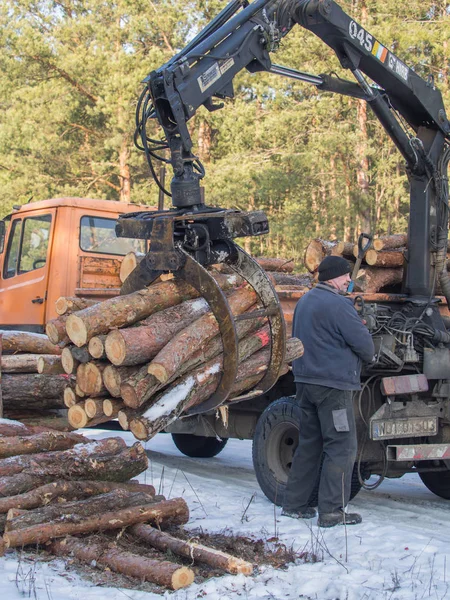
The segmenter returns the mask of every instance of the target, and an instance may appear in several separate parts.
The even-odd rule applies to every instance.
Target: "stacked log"
[[[406,248],[407,238],[406,234],[394,234],[396,235],[383,236],[373,240],[372,246],[365,254],[355,282],[355,292],[376,293],[381,291],[400,292],[400,288],[403,277],[403,269],[406,258]],[[332,255],[342,256],[348,260],[352,272],[358,253],[358,245],[344,242],[329,242],[315,238],[308,245],[305,252],[304,263],[309,272],[317,276],[317,268],[325,256]]]
[[[3,405],[3,414],[7,417],[15,417],[19,413],[25,412],[37,425],[41,416],[46,417],[50,410],[64,408],[63,397],[64,389],[70,384],[70,380],[64,372],[61,362],[61,348],[50,342],[47,335],[20,331],[1,331],[2,343],[1,363],[0,367],[2,373],[1,386]]]
[[[185,282],[170,278],[164,281],[158,281],[141,290],[78,309],[64,315],[57,326],[59,343],[64,346],[60,362],[68,377],[75,377],[75,385],[71,382],[63,394],[63,401],[68,410],[68,420],[73,429],[93,426],[117,417],[128,429],[130,415],[134,423],[131,429],[138,439],[148,439],[195,403],[200,403],[212,395],[219,385],[221,377],[223,347],[218,323],[207,303],[192,286]],[[236,382],[240,393],[254,387],[262,377],[270,361],[270,351],[259,353],[262,348],[270,349],[271,334],[266,319],[256,314],[254,318],[246,319],[238,323],[236,329],[239,345],[239,360],[242,364]],[[210,273],[225,293],[231,311],[235,316],[260,310],[261,306],[254,289],[234,274],[219,273],[215,270]],[[179,405],[173,407],[163,419],[157,418],[149,425],[148,410],[155,403],[157,408],[177,389],[185,384],[186,378],[194,378],[196,383],[188,398],[179,398]],[[264,266],[279,271],[268,271],[270,278],[275,272],[287,276],[295,269],[291,261],[272,258],[269,262],[259,259]],[[286,360],[290,362],[303,352],[301,345],[290,342]],[[138,432],[139,417],[145,414],[145,435]],[[213,369],[214,377],[204,375]],[[252,364],[246,362],[254,354]],[[201,384],[205,376],[208,383]],[[232,396],[239,395],[232,389]]]
[[[253,565],[245,561],[215,549],[176,537],[176,527],[186,524],[189,518],[189,509],[183,498],[166,499],[156,495],[154,487],[132,479],[147,469],[149,461],[139,441],[128,449],[121,438],[110,438],[94,443],[80,435],[60,432],[38,432],[22,424],[3,419],[0,423],[0,538],[0,556],[8,548],[21,548],[39,545],[56,556],[72,556],[83,562],[157,584],[175,590],[189,585],[194,581],[193,563],[201,563],[228,573],[252,574]],[[179,556],[187,564],[174,563],[169,560],[170,553]],[[152,559],[146,556],[148,546],[152,547]],[[119,532],[120,535],[108,536],[107,532]],[[121,540],[125,530],[126,543]],[[164,532],[170,526],[172,534]]]

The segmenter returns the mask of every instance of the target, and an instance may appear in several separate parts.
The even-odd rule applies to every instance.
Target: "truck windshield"
[[[116,220],[99,217],[89,216],[84,216],[81,218],[80,231],[80,247],[83,251],[124,256],[131,251],[142,253],[146,253],[146,244],[145,240],[140,240],[116,237],[115,228]]]

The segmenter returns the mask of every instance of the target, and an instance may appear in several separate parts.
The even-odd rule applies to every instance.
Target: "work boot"
[[[310,519],[315,517],[317,513],[315,509],[311,507],[307,507],[301,511],[283,509],[281,515],[292,518],[303,519]]]
[[[319,527],[327,528],[345,524],[348,525],[358,524],[362,522],[362,516],[356,513],[346,513],[342,510],[340,510],[330,513],[323,513],[319,515],[318,523]]]

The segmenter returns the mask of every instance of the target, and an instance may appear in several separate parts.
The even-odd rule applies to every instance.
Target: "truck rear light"
[[[413,375],[408,375],[393,377],[384,377],[381,381],[381,392],[386,396],[390,396],[410,394],[414,394],[420,392],[425,392],[429,390],[427,377],[423,374],[415,374]]]

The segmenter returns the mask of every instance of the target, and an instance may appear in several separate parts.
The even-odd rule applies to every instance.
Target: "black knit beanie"
[[[339,256],[328,256],[323,259],[319,265],[318,270],[318,278],[320,282],[327,281],[333,279],[350,272],[350,268],[349,264],[347,260]]]

